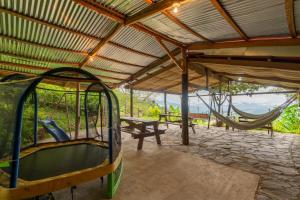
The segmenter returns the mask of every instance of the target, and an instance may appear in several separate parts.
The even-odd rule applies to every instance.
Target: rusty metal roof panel
[[[197,0],[184,4],[179,7],[178,13],[175,15],[178,19],[198,33],[211,40],[218,40],[235,39],[240,37],[230,25],[224,19],[219,13],[209,0]]]
[[[148,65],[157,59],[153,58],[149,58],[149,57],[137,54],[131,52],[114,46],[109,44],[106,44],[98,53],[98,55],[100,55],[117,60],[123,61],[124,62],[136,64],[144,66],[146,66]]]
[[[300,31],[300,0],[295,0],[294,3],[295,20],[296,29],[299,35]]]
[[[33,45],[21,43],[16,41],[10,40],[6,38],[1,38],[1,35],[0,37],[0,52],[12,54],[15,54],[21,56],[38,59],[41,60],[48,60],[58,62],[67,62],[78,63],[83,61],[84,57],[84,56],[68,52],[63,51],[59,51],[51,49],[38,47]]]
[[[97,37],[101,38],[105,37],[116,23],[110,19],[95,12],[78,4],[71,0],[21,0],[23,1],[15,0],[0,0],[0,6],[8,10],[12,10],[27,16],[33,17],[44,21],[53,23],[57,25],[60,25],[69,29],[74,30],[88,34]]]
[[[160,46],[155,39],[151,36],[135,29],[131,27],[123,27],[120,32],[113,37],[112,41],[133,49],[156,56],[161,57],[166,54],[165,52]],[[171,50],[175,49],[174,45],[172,46],[168,46]]]
[[[221,2],[226,10],[232,17],[235,21],[241,28],[249,37],[267,36],[282,35],[286,35],[289,33],[287,19],[285,9],[285,0],[263,0],[265,1],[257,0],[241,0],[243,1],[222,0]]]
[[[110,7],[116,10],[121,13],[125,14],[129,16],[133,15],[142,10],[146,8],[149,5],[143,0],[95,0],[100,3],[101,3],[106,6]]]
[[[159,13],[157,14],[152,16],[146,19],[141,21],[143,24],[161,33],[181,42],[186,43],[198,42],[202,40],[200,39],[184,29],[183,29],[164,15],[165,14]]]

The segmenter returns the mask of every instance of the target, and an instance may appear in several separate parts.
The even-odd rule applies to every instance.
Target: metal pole
[[[130,88],[130,115],[132,118],[134,114],[133,111],[133,90],[134,89]]]
[[[188,67],[187,60],[186,49],[182,49],[182,56],[183,60],[182,65],[183,69],[182,74],[182,94],[181,105],[182,123],[182,141],[184,145],[189,145],[189,138],[188,115],[189,111],[188,110]]]
[[[167,94],[168,93],[164,92],[164,114],[167,114]]]
[[[80,99],[80,83],[77,83],[76,94],[76,112],[75,127],[75,139],[78,139],[80,130],[80,119],[81,109],[80,104],[81,106]]]

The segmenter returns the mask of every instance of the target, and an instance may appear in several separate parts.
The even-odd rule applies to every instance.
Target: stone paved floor
[[[256,198],[258,200],[300,200],[300,135],[275,133],[273,139],[264,131],[225,131],[224,128],[218,128],[214,127],[209,130],[205,127],[197,127],[195,135],[190,130],[190,146],[185,146],[181,145],[180,136],[181,130],[177,126],[172,126],[162,138],[163,145],[168,146],[173,149],[192,154],[205,158],[210,159],[222,164],[260,175],[261,179]],[[145,141],[154,141],[151,137]]]

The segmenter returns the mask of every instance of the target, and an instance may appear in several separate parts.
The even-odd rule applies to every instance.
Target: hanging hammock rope
[[[201,101],[206,105],[215,116],[216,117],[223,122],[229,126],[242,130],[249,130],[253,129],[260,128],[270,123],[280,116],[280,115],[284,109],[285,108],[293,102],[293,101],[298,97],[294,96],[288,100],[287,101],[284,105],[285,106],[280,107],[280,109],[273,110],[272,114],[262,117],[250,122],[246,122],[240,123],[234,121],[222,115],[215,110],[209,105],[205,102],[201,96],[196,93],[196,94]]]

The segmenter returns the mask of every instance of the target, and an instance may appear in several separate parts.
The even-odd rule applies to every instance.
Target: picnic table
[[[128,126],[122,126],[122,131],[125,132],[130,133],[134,139],[139,139],[137,149],[141,150],[143,146],[144,138],[147,137],[155,136],[156,138],[157,144],[160,145],[161,143],[160,135],[165,133],[165,130],[159,128],[159,122],[156,120],[149,120],[131,117],[122,117],[120,118],[121,122],[125,122]]]
[[[161,123],[165,123],[167,126],[167,128],[169,124],[178,125],[179,125],[181,129],[182,127],[182,120],[180,115],[166,114],[160,114],[159,117],[159,122]],[[189,120],[188,124],[192,129],[192,130],[195,135],[195,130],[194,126],[197,125],[193,123],[194,118],[193,118],[189,116],[188,120]],[[171,118],[175,118],[177,120],[171,120]],[[164,121],[161,120],[164,119]]]

